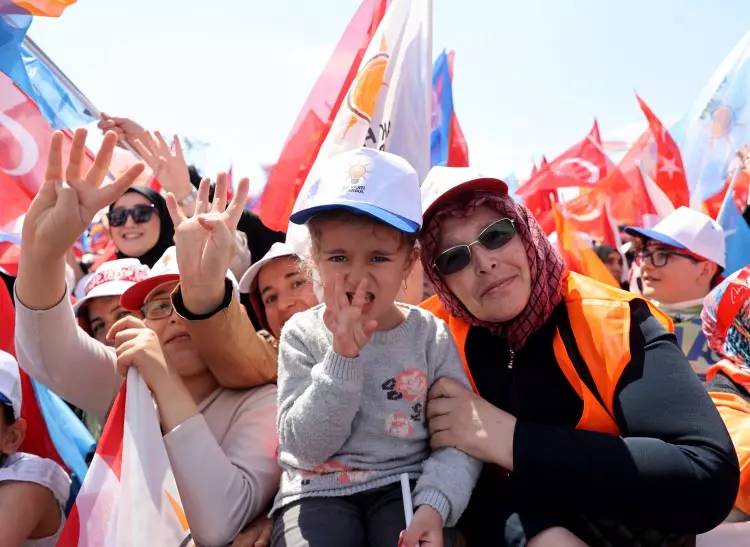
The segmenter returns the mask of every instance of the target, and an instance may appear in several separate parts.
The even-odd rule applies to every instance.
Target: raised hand
[[[174,134],[171,147],[158,131],[151,133],[144,130],[141,135],[132,140],[132,145],[141,157],[152,170],[162,187],[171,192],[180,200],[184,199],[193,189],[190,179],[188,169],[178,136]]]
[[[326,325],[333,335],[333,351],[345,357],[355,358],[370,340],[378,325],[376,320],[366,320],[363,313],[363,308],[366,303],[367,278],[363,278],[359,284],[350,303],[341,276],[337,274],[332,283],[327,284],[324,288],[324,300],[326,307],[323,318]]]
[[[30,253],[45,259],[61,259],[91,222],[96,213],[120,197],[144,169],[144,165],[139,163],[132,166],[113,182],[101,186],[109,167],[117,137],[114,132],[107,132],[92,166],[84,176],[83,169],[85,151],[86,129],[79,129],[75,132],[69,155],[67,168],[63,177],[63,134],[59,132],[53,134],[44,182],[26,214],[22,232],[22,248],[24,253]]]
[[[193,216],[186,215],[171,192],[167,196],[167,206],[175,227],[174,239],[181,280],[181,289],[184,305],[193,313],[200,314],[207,313],[217,308],[224,296],[224,280],[234,254],[235,243],[234,232],[241,216],[249,189],[249,179],[243,178],[239,183],[236,193],[227,207],[227,174],[220,174],[217,179],[213,202],[209,202],[209,181],[205,178],[200,185]]]
[[[109,116],[109,114],[101,113],[99,121],[97,125],[103,132],[114,131],[118,138],[117,144],[125,149],[128,145],[133,146],[135,139],[140,138],[145,131],[143,127],[133,120],[129,118]]]

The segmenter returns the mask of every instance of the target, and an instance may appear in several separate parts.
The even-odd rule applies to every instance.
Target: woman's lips
[[[121,237],[126,240],[132,240],[137,239],[143,236],[143,232],[131,232],[127,233],[123,233]]]
[[[480,295],[481,297],[485,297],[496,290],[505,288],[509,285],[515,280],[516,276],[514,275],[512,276],[505,277],[493,282],[484,289],[482,291]]]

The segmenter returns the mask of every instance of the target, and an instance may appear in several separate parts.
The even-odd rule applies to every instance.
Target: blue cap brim
[[[688,250],[683,244],[677,241],[672,238],[654,230],[637,227],[627,227],[623,230],[629,234],[634,236],[643,237],[681,249]]]
[[[417,223],[373,205],[366,203],[358,203],[356,204],[333,204],[316,206],[293,213],[290,217],[291,222],[297,224],[304,224],[314,216],[322,212],[338,209],[344,209],[356,213],[364,214],[389,225],[401,231],[408,233],[416,233],[421,226]]]

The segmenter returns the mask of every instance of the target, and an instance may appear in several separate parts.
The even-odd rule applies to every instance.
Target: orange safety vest
[[[619,435],[619,429],[614,418],[614,395],[617,384],[631,358],[629,342],[630,332],[630,302],[640,296],[610,286],[570,271],[564,276],[562,292],[574,337],[573,341],[565,342],[558,326],[553,341],[553,349],[556,360],[566,378],[583,402],[583,413],[575,428]],[[464,368],[475,391],[477,390],[465,356],[465,346],[470,324],[451,315],[442,305],[436,295],[422,302],[422,307],[429,310],[446,322],[459,350]],[[674,331],[672,319],[646,300],[651,313],[670,332]],[[576,350],[584,362],[590,376],[589,381],[581,377],[569,354],[571,349]],[[570,348],[570,344],[575,344],[575,348]]]
[[[740,469],[740,483],[736,500],[734,505],[745,513],[750,513],[750,402],[740,393],[732,393],[721,391],[713,391],[710,382],[718,372],[722,372],[734,382],[746,390],[750,391],[750,373],[728,360],[723,360],[711,367],[708,371],[706,377],[708,391],[729,433],[736,450]]]

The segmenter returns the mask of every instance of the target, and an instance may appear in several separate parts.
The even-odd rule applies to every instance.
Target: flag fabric
[[[59,17],[67,7],[75,3],[77,0],[0,0],[0,15],[7,15],[5,14]]]
[[[582,240],[565,211],[564,206],[554,205],[553,210],[558,238],[558,244],[568,269],[587,276],[599,281],[618,288],[621,286],[595,253],[592,246],[586,241]]]
[[[367,49],[356,75],[336,116],[296,202],[294,210],[300,210],[317,193],[316,173],[322,163],[334,154],[362,147],[375,148],[396,154],[404,158],[413,166],[422,181],[430,167],[430,151],[431,129],[430,117],[431,97],[431,0],[394,0],[390,5]]]
[[[656,146],[657,158],[649,177],[671,202],[673,209],[690,205],[690,194],[679,148],[669,133],[642,98],[636,95],[640,107],[648,121],[650,132]]]
[[[452,86],[453,74],[454,52],[443,51],[436,60],[433,68],[432,85],[433,98],[432,109],[431,160],[431,165],[438,165],[456,167],[465,167],[469,165],[469,157],[467,144],[454,109]]]
[[[619,239],[617,231],[609,212],[607,194],[599,189],[594,189],[566,202],[560,207],[569,227],[577,232],[585,234],[599,243],[608,245],[614,248],[619,248]]]
[[[326,66],[313,87],[285,143],[279,158],[270,171],[260,202],[260,216],[265,226],[278,231],[285,231],[296,198],[311,168],[358,70],[361,61],[369,44],[385,13],[388,0],[364,0],[350,21]]]
[[[691,206],[700,210],[702,203],[720,191],[729,175],[728,166],[739,148],[750,141],[750,32],[748,32],[717,68],[694,102],[685,119],[685,134],[683,140],[682,155],[691,191]]]
[[[724,201],[718,215],[717,220],[724,231],[725,242],[726,264],[724,274],[728,275],[750,264],[750,229],[741,212],[744,208],[740,209],[735,199],[735,192],[737,187],[738,177],[736,177],[726,193]]]
[[[571,147],[551,162],[547,162],[546,158],[542,157],[542,165],[537,174],[518,189],[518,195],[524,199],[538,192],[549,191],[564,187],[592,187],[603,178],[607,176],[614,166],[604,151],[602,145],[597,122],[594,121],[593,127],[583,140]]]
[[[158,415],[150,391],[136,370],[131,368],[128,374],[127,383],[117,395],[89,470],[61,536],[58,547],[84,547],[104,545],[118,547],[137,545],[189,545],[190,532],[163,441]]]
[[[0,15],[0,71],[11,79],[37,106],[49,123],[56,129],[73,128],[85,125],[95,120],[94,116],[79,97],[74,87],[39,47],[26,37],[26,32],[33,18],[29,16]]]

